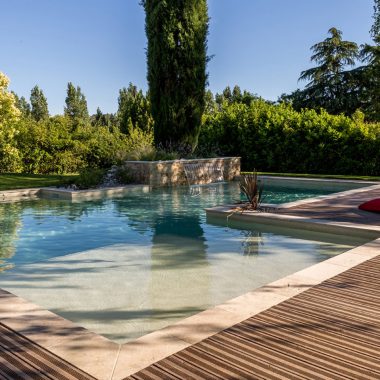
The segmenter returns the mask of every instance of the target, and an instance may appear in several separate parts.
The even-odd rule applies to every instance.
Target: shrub
[[[87,189],[94,188],[100,185],[103,181],[105,175],[105,171],[104,169],[94,168],[89,168],[81,171],[78,177],[75,178],[72,182],[72,183],[76,185],[78,189]]]
[[[224,102],[218,110],[204,116],[204,121],[199,140],[199,152],[206,156],[212,152],[219,155],[236,156],[242,156],[242,169],[251,170],[255,167],[262,171],[296,172],[342,174],[373,175],[380,175],[380,152],[379,125],[365,124],[358,114],[352,119],[343,115],[330,115],[326,111],[304,110],[297,112],[289,105],[284,104],[276,105],[270,104],[262,100],[254,100],[250,105]]]

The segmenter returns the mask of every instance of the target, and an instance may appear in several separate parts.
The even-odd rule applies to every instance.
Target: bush
[[[366,124],[357,114],[352,118],[341,115],[336,116],[328,114],[326,111],[304,110],[297,112],[289,105],[282,104],[276,105],[270,104],[262,100],[255,100],[250,105],[224,102],[219,110],[204,116],[204,121],[199,140],[198,154],[206,156],[213,154],[231,156],[242,156],[242,169],[251,170],[255,167],[263,171],[371,175],[380,175],[380,125]]]
[[[94,188],[100,185],[103,181],[105,175],[105,171],[104,169],[94,168],[89,168],[81,171],[79,176],[75,178],[72,182],[79,189],[87,189]]]
[[[61,174],[70,173],[76,173],[88,167],[101,168],[106,168],[123,161],[137,149],[152,150],[153,139],[152,132],[145,132],[137,128],[132,129],[129,135],[122,134],[117,127],[94,126],[84,123],[75,123],[69,118],[62,116],[56,116],[37,122],[29,118],[24,118],[17,123],[16,130],[15,143],[19,157],[7,155],[11,162],[7,163],[7,167],[16,170],[15,165],[17,165],[17,171],[22,171],[28,173],[44,174],[55,173]]]

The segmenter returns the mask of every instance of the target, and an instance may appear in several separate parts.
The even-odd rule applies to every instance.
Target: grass
[[[5,190],[19,189],[39,187],[56,186],[64,184],[69,180],[74,178],[78,175],[51,175],[29,174],[0,174],[0,191]],[[312,174],[288,173],[258,172],[262,175],[292,177],[312,178],[335,179],[358,180],[375,181],[380,181],[380,176],[367,176],[345,175],[334,175]],[[247,173],[252,173],[250,172],[242,172],[242,174]]]
[[[0,174],[0,191],[5,190],[20,189],[40,187],[55,186],[61,185],[65,183],[70,179],[76,177],[76,175],[51,175],[29,174],[17,174],[11,173],[9,174]]]
[[[335,175],[313,174],[291,173],[284,173],[264,172],[258,172],[258,174],[272,176],[292,177],[311,178],[334,179],[353,180],[376,181],[380,181],[380,176],[368,176],[346,175]],[[247,173],[253,173],[251,172],[244,172],[243,170],[242,174]]]

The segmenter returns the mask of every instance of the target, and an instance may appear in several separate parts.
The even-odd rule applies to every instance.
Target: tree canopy
[[[8,89],[9,83],[9,79],[0,71],[0,172],[4,171],[5,169],[9,171],[19,171],[19,163],[20,159],[18,150],[15,145],[14,138],[17,133],[15,126],[16,122],[19,120],[21,113],[16,105],[16,98]]]
[[[64,109],[64,114],[74,120],[79,121],[79,120],[86,121],[89,119],[89,115],[88,110],[87,103],[86,99],[79,86],[75,87],[70,81],[67,86],[67,96],[65,101],[66,105]]]
[[[31,91],[30,99],[31,109],[31,116],[37,121],[43,120],[49,118],[49,115],[47,99],[44,94],[42,90],[36,85]]]

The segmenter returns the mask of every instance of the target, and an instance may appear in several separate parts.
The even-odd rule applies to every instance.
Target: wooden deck
[[[330,199],[322,200],[300,205],[285,209],[278,210],[277,213],[298,216],[315,219],[322,219],[337,222],[341,222],[380,226],[380,214],[359,210],[358,207],[360,204],[375,198],[380,198],[380,189],[376,189],[366,191]]]
[[[95,378],[89,375],[62,359],[1,323],[0,324],[0,379],[5,380],[42,380],[46,379],[63,380],[94,380]]]
[[[130,380],[185,379],[348,379],[380,379],[380,257],[376,257],[357,266],[263,312],[154,364],[126,379]]]

